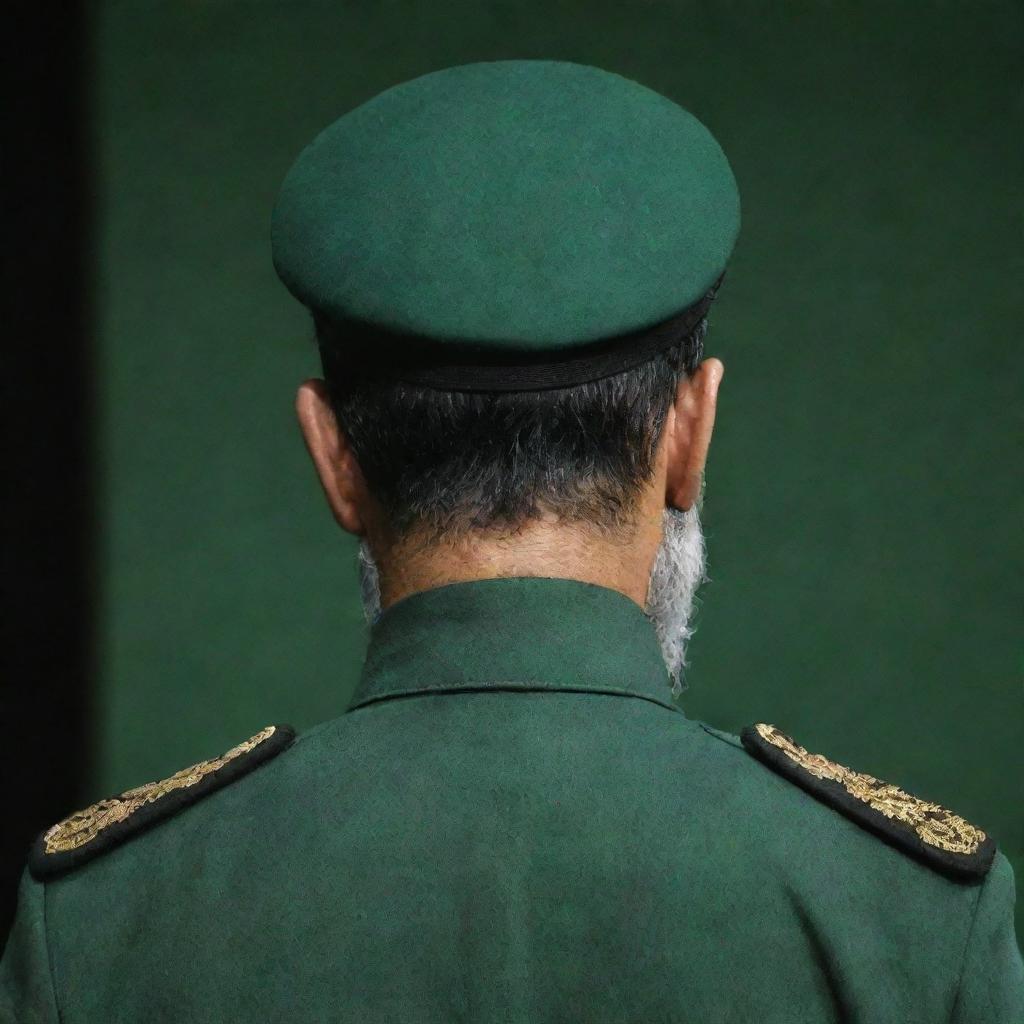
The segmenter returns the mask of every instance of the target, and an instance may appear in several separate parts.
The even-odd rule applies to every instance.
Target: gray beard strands
[[[380,614],[380,598],[379,575],[377,567],[370,550],[368,543],[364,537],[360,543],[358,555],[358,566],[362,606],[366,622],[371,625],[376,621]]]
[[[672,682],[671,692],[676,697],[684,691],[683,670],[687,664],[685,657],[687,643],[693,632],[691,621],[697,589],[705,580],[706,550],[700,521],[699,503],[684,512],[666,507],[663,522],[663,538],[657,552],[649,583],[645,613],[654,625],[665,664]],[[372,625],[380,615],[380,594],[378,569],[365,539],[359,544],[358,563],[362,605],[366,621]]]
[[[664,661],[672,682],[671,693],[676,697],[684,691],[683,670],[687,663],[685,658],[687,642],[694,632],[691,622],[697,590],[706,579],[706,552],[698,503],[685,511],[666,507],[663,519],[663,538],[657,552],[650,579],[645,612],[655,627]]]

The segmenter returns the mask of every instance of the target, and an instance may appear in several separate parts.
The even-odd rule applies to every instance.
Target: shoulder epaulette
[[[772,725],[760,723],[742,729],[741,740],[744,748],[760,761],[822,802],[837,810],[890,844],[945,874],[962,879],[983,877],[991,866],[996,849],[994,841],[983,831],[939,804],[923,800],[895,786],[832,761],[820,754],[811,753]]]
[[[29,854],[29,869],[34,877],[41,880],[53,878],[85,863],[249,773],[288,747],[294,739],[294,732],[289,726],[277,725],[268,727],[220,756],[188,767],[163,780],[131,789],[76,812],[54,825],[39,836]]]

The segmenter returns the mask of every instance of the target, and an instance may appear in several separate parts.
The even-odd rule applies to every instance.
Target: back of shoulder
[[[287,725],[271,725],[220,755],[187,767],[164,779],[133,788],[75,812],[51,827],[38,837],[29,854],[28,868],[33,877],[42,882],[58,878],[135,839],[152,828],[177,816],[214,793],[249,776],[287,749],[295,739],[294,731]]]
[[[819,753],[812,753],[774,726],[763,722],[744,728],[739,737],[702,724],[705,732],[738,751],[745,751],[758,765],[796,787],[794,791],[808,796],[857,825],[870,835],[948,878],[964,881],[983,879],[990,870],[996,853],[995,841],[986,832],[940,804],[914,795],[897,786],[841,764]]]

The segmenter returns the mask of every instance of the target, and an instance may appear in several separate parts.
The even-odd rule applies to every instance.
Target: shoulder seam
[[[719,730],[711,726],[704,722],[699,722],[702,729],[709,735],[720,742],[735,749],[742,751],[744,749],[741,742],[737,736],[735,739],[729,738],[732,734],[726,734],[723,730]]]
[[[58,1024],[64,1020],[64,1016],[60,1001],[58,997],[55,976],[52,946],[49,937],[49,891],[45,882],[40,880],[42,909],[43,937],[46,953],[47,970],[49,986]]]
[[[986,875],[982,883],[978,888],[974,905],[960,958],[960,966],[948,1020],[952,1024],[955,1020],[961,1000],[964,978],[966,971],[968,953],[980,912],[984,891],[989,882],[989,875]]]

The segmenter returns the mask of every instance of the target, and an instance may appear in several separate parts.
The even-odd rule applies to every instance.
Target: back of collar
[[[348,710],[390,697],[470,690],[540,690],[612,693],[649,700],[677,712],[653,623],[636,603],[618,591],[576,580],[535,577],[516,577],[455,583],[415,594],[388,608],[374,625],[361,678]]]

